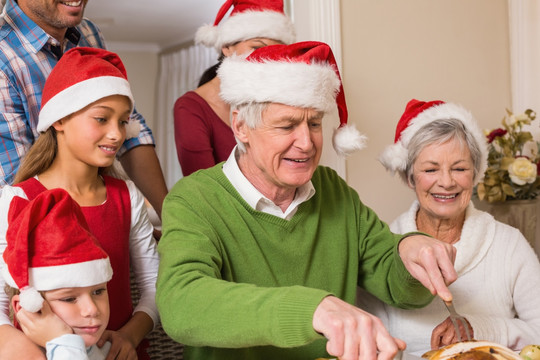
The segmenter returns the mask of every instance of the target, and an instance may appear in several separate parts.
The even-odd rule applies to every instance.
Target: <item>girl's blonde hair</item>
[[[14,179],[14,184],[17,184],[42,173],[48,169],[52,164],[57,155],[58,149],[57,137],[56,130],[51,125],[45,132],[40,134],[40,135],[24,157]],[[119,178],[122,178],[121,174],[115,168],[114,170],[114,163],[111,167],[99,168],[98,174],[103,175],[108,175]]]
[[[28,152],[24,157],[14,179],[14,184],[16,184],[40,174],[49,168],[56,156],[58,148],[56,135],[56,131],[51,125],[46,132],[42,133],[31,147]]]

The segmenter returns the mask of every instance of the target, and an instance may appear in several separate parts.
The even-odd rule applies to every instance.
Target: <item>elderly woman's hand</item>
[[[400,242],[399,247],[399,254],[405,266],[412,276],[421,282],[433,295],[438,295],[444,300],[448,301],[453,298],[447,286],[457,279],[457,274],[453,265],[456,254],[456,250],[454,246],[423,235],[413,235],[407,237]]]
[[[450,317],[447,317],[443,322],[436,326],[432,333],[431,340],[431,349],[434,350],[439,349],[439,348],[462,340],[458,338],[456,332]],[[461,334],[466,334],[465,329],[463,323],[460,321],[458,324]],[[468,320],[465,319],[468,328],[472,338],[474,338],[473,330]]]

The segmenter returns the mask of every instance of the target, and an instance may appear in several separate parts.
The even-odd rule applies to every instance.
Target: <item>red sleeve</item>
[[[216,164],[213,154],[213,149],[211,137],[212,128],[210,125],[208,117],[210,114],[203,108],[199,102],[193,99],[188,92],[177,100],[174,107],[174,117],[175,139],[177,154],[182,170],[183,175],[186,176],[197,170],[210,167]],[[212,114],[217,117],[216,113]]]

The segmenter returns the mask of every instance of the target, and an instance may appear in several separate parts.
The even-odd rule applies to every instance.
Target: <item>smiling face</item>
[[[81,23],[83,17],[84,9],[88,0],[19,0],[18,3],[22,10],[47,33],[59,40],[62,39],[67,28],[76,26]]]
[[[422,214],[432,218],[450,220],[458,219],[463,216],[472,196],[473,186],[474,167],[468,147],[458,140],[453,139],[441,144],[436,143],[429,145],[422,149],[413,165],[413,173],[414,185],[410,183],[411,188],[415,190]]]
[[[79,335],[83,338],[86,347],[96,344],[105,330],[109,320],[110,310],[106,283],[102,283],[94,286],[68,288],[46,291],[44,296],[54,313],[73,329],[74,334]]]
[[[126,137],[126,128],[131,111],[130,101],[127,97],[119,95],[113,95],[101,99],[91,104],[79,111],[64,119],[57,121],[53,125],[57,132],[58,148],[59,159],[83,163],[89,166],[98,168],[112,166],[115,156]]]
[[[246,152],[242,154],[238,161],[241,170],[248,179],[259,191],[272,200],[276,194],[290,193],[294,194],[297,188],[310,180],[319,162],[322,150],[322,123],[323,113],[312,109],[299,108],[281,104],[270,103],[263,112],[261,123],[254,128],[250,128],[245,122],[238,122],[237,111],[233,111],[233,129],[238,140],[245,144]]]

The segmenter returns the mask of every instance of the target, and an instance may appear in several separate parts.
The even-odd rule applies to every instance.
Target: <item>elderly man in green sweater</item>
[[[356,287],[360,286],[389,304],[407,308],[425,306],[437,294],[446,300],[452,298],[447,287],[457,276],[453,267],[455,248],[421,234],[395,235],[332,169],[318,165],[322,148],[322,123],[324,115],[339,114],[340,126],[334,136],[334,148],[343,153],[362,147],[363,138],[354,127],[347,125],[347,112],[343,90],[333,55],[328,45],[317,42],[304,42],[290,45],[276,45],[258,49],[248,56],[226,58],[220,68],[221,95],[233,108],[232,127],[238,143],[227,161],[184,178],[177,183],[166,198],[163,209],[163,234],[158,247],[161,258],[157,287],[157,302],[164,329],[173,339],[186,345],[184,359],[217,360],[238,359],[307,359],[333,356],[342,359],[391,359],[405,344],[389,335],[379,319],[355,307]]]

